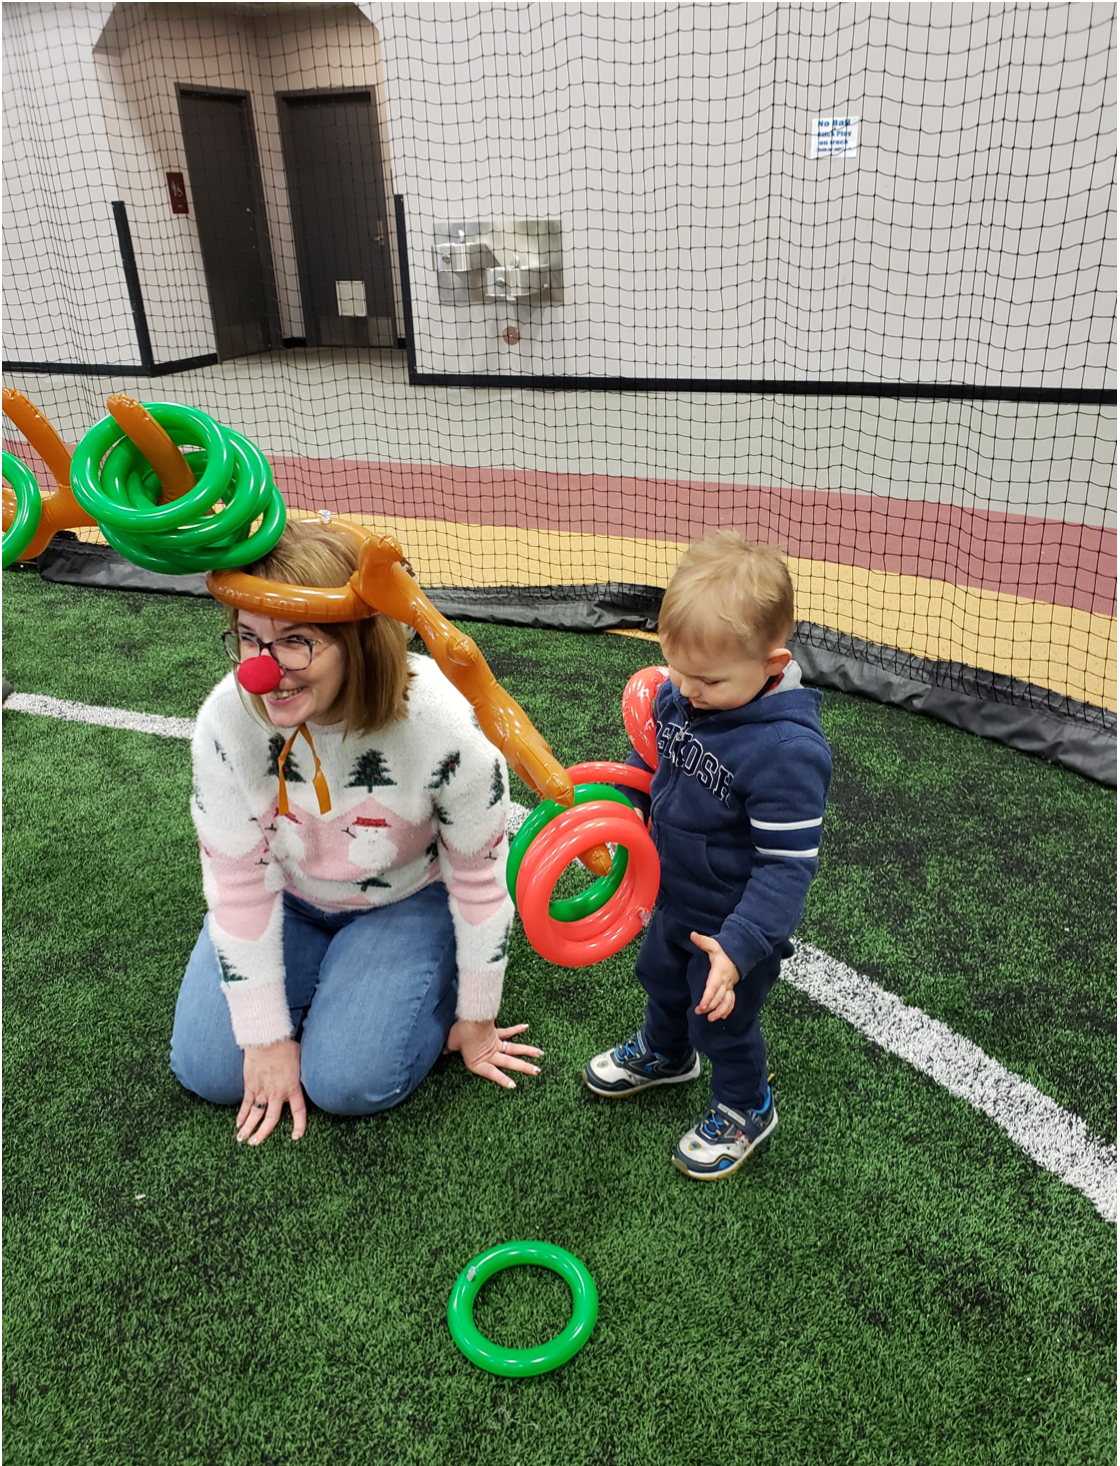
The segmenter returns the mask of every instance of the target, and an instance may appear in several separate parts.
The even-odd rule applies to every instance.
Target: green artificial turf
[[[765,1020],[782,1123],[774,1144],[726,1182],[700,1187],[669,1167],[668,1150],[704,1107],[702,1082],[616,1106],[594,1100],[577,1081],[585,1058],[633,1029],[642,1013],[629,950],[590,970],[559,969],[538,958],[515,930],[502,1018],[527,1021],[545,1053],[541,1076],[505,1093],[447,1059],[399,1109],[361,1121],[312,1114],[298,1147],[278,1133],[258,1150],[234,1144],[233,1116],[186,1095],[166,1067],[174,996],[204,911],[188,805],[186,741],[4,713],[5,1450],[13,1463],[205,1463],[220,1466],[501,1461],[516,1466],[862,1463],[1115,1462],[1115,1232],[1081,1195],[1036,1166],[995,1125],[784,983],[774,991]],[[821,866],[801,935],[954,1027],[1108,1135],[1114,1135],[1114,792],[916,716],[828,692],[824,716],[838,771]],[[209,602],[50,586],[26,571],[5,573],[4,673],[19,691],[188,717],[224,669],[217,637],[223,614]],[[444,1321],[451,1285],[472,1254],[515,1237],[539,1237],[574,1251],[597,1279],[602,1309],[589,1345],[557,1373],[519,1381],[487,1376],[457,1354]],[[631,639],[467,626],[564,762],[626,752],[617,700],[629,672],[658,658],[656,646]],[[536,1343],[564,1325],[565,1287],[538,1269],[516,1269],[486,1284],[475,1312],[483,1330],[504,1344]]]

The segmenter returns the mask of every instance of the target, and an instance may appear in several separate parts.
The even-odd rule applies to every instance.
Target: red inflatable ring
[[[607,801],[595,801],[567,809],[550,821],[532,842],[518,876],[516,902],[529,942],[540,955],[560,966],[582,967],[591,965],[619,951],[647,924],[655,902],[660,880],[658,855],[639,815]],[[597,912],[573,922],[559,922],[548,913],[555,885],[564,869],[585,850],[610,842],[625,846],[629,857],[626,875],[612,898]]]
[[[620,784],[649,794],[652,780],[652,773],[631,765],[614,762],[598,762],[592,761],[573,766],[567,771],[573,783],[598,783],[616,785]]]

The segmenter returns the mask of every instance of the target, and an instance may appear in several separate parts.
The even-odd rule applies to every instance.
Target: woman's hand
[[[306,1130],[306,1107],[300,1079],[300,1046],[293,1038],[264,1047],[249,1047],[244,1050],[244,1094],[237,1118],[237,1139],[256,1146],[267,1137],[279,1122],[284,1104],[289,1105],[293,1119],[292,1140],[300,1139]]]
[[[694,1011],[699,1015],[707,1013],[709,1023],[728,1018],[735,1005],[734,988],[740,977],[738,970],[716,939],[694,932],[690,933],[691,942],[709,955],[710,967],[709,976],[700,1002]]]
[[[525,1031],[529,1024],[498,1029],[493,1021],[473,1022],[458,1020],[450,1030],[445,1047],[445,1052],[460,1052],[467,1069],[509,1089],[517,1088],[514,1080],[502,1073],[502,1069],[511,1069],[530,1074],[538,1074],[540,1069],[517,1056],[524,1055],[541,1058],[543,1051],[532,1046],[508,1042],[512,1037]]]

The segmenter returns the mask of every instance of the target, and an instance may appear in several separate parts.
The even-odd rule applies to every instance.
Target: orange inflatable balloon
[[[658,765],[658,753],[656,741],[656,727],[652,710],[657,691],[668,675],[667,667],[648,667],[634,673],[623,692],[622,707],[624,724],[632,745],[650,767],[656,769]]]
[[[58,530],[95,525],[96,521],[75,501],[69,482],[71,455],[54,426],[31,401],[16,389],[4,388],[2,395],[3,411],[43,459],[57,484],[57,492],[43,497],[39,527],[18,560],[36,559]],[[6,531],[14,518],[16,510],[14,495],[5,490],[3,498],[3,524]]]
[[[240,571],[210,572],[207,576],[207,587],[216,599],[240,611],[264,615],[276,619],[284,618],[326,624],[367,619],[378,614],[380,608],[360,596],[353,583],[333,588],[310,588],[282,582],[275,582]],[[371,532],[325,511],[307,522],[318,523],[330,531],[350,536],[360,546]]]
[[[522,708],[497,681],[476,644],[444,618],[423,593],[410,572],[400,546],[393,537],[324,513],[317,518],[331,531],[350,534],[359,544],[358,568],[345,588],[317,589],[272,582],[237,571],[210,572],[206,585],[217,599],[238,609],[275,618],[288,617],[320,624],[361,619],[381,612],[417,629],[439,667],[472,706],[482,731],[526,784],[541,796],[569,808],[574,798],[573,782]],[[612,860],[604,845],[580,852],[582,863],[596,875],[608,875]]]
[[[161,486],[160,504],[179,499],[196,486],[197,480],[179,448],[164,429],[140,402],[119,392],[105,399],[110,414],[155,470]]]

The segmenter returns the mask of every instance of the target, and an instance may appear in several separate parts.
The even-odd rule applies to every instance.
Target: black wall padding
[[[425,588],[426,595],[448,619],[469,619],[536,628],[580,631],[627,630],[655,631],[663,590],[658,587],[617,583],[603,583],[577,586],[455,588]]]
[[[1063,766],[1110,787],[1117,785],[1117,735],[1115,714],[1009,677],[972,668],[960,663],[930,661],[801,622],[790,645],[808,683],[861,695],[927,716]]]
[[[64,537],[67,531],[57,533],[38,558],[37,563],[42,578],[52,582],[196,596],[208,596],[204,574],[176,575],[154,573],[135,565],[107,546]]]

